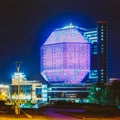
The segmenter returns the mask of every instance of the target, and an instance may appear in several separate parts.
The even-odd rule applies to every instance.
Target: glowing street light
[[[21,62],[19,61],[17,61],[16,64],[18,75],[18,100],[17,104],[18,108],[18,114],[20,114],[20,80],[19,76],[20,70],[20,66]]]

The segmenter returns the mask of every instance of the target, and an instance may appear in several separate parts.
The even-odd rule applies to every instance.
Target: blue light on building
[[[87,102],[88,102],[86,98],[90,90],[92,83],[96,83],[99,82],[104,83],[108,82],[108,23],[105,21],[98,21],[96,28],[88,29],[81,28],[77,26],[70,24],[70,26],[65,27],[57,29],[51,33],[51,34],[41,48],[41,62],[40,60],[41,68],[41,73],[45,80],[49,82],[48,91],[48,101],[49,103],[53,103],[57,100],[73,100],[76,102],[81,102],[81,99],[86,101]],[[82,63],[82,62],[86,64],[86,66],[79,67],[80,64],[75,64],[78,63]],[[69,52],[66,52],[65,45],[66,44],[67,46],[67,42],[70,45],[67,50]],[[76,52],[80,50],[81,51],[87,51],[88,54],[79,52],[78,53]],[[81,55],[82,54],[86,55],[86,57],[80,57]],[[78,46],[77,48],[76,44],[80,44],[79,48]],[[82,74],[80,73],[85,73],[83,72],[86,71],[86,74]],[[82,44],[84,44],[84,47],[81,47]],[[65,65],[70,67],[65,67]],[[77,60],[77,56],[79,56],[78,58]],[[71,57],[68,56],[71,55]],[[67,60],[66,58],[67,55]],[[79,62],[76,61],[78,60]],[[85,60],[86,62],[83,61]]]

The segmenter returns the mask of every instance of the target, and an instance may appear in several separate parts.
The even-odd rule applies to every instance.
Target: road
[[[115,117],[107,118],[90,118],[82,116],[72,116],[71,114],[67,115],[63,113],[65,112],[62,113],[64,114],[62,114],[58,112],[56,112],[56,109],[52,108],[48,108],[44,109],[40,110],[42,109],[23,109],[24,113],[23,115],[23,111],[21,115],[14,115],[0,114],[0,120],[31,120],[29,119],[36,120],[120,120],[120,117],[119,116]],[[74,112],[76,111],[74,110],[73,110]],[[65,109],[64,111],[66,111]]]
[[[58,112],[56,112],[57,110],[53,108],[47,108],[40,111],[38,110],[34,111],[36,110],[32,111],[31,110],[25,111],[29,114],[32,115],[33,119],[34,119],[38,120],[36,119],[43,120],[120,120],[120,117],[119,116],[115,117],[107,118],[90,118],[82,116],[75,116],[68,114],[70,115],[63,114],[65,113],[62,114]],[[81,112],[82,112],[82,110],[78,110]],[[73,110],[74,112],[76,111],[74,110]],[[65,109],[64,111],[66,111]],[[39,118],[40,117],[42,118]]]
[[[85,118],[79,119],[71,117],[64,116],[64,117],[65,118],[61,118],[62,117],[63,117],[62,115],[61,117],[59,115],[60,118],[56,117],[58,118],[56,118],[55,116],[50,117],[52,116],[35,116],[37,117],[33,117],[31,120],[120,120],[120,117],[112,118]],[[13,116],[15,117],[7,116],[0,116],[0,120],[29,120],[31,119],[29,118],[25,118],[19,117]]]
[[[42,118],[39,120],[80,120],[80,119],[66,115],[58,113],[55,112],[54,108],[48,108],[40,111],[36,110],[33,111],[29,110],[24,110],[25,112],[33,117],[33,119],[36,118],[36,119],[40,117]]]

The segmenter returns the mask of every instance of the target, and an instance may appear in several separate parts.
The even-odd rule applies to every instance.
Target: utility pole
[[[18,76],[18,99],[17,103],[18,111],[18,116],[20,113],[20,75],[19,77],[20,71],[20,66],[21,62],[19,60],[18,62],[17,60],[16,65]]]

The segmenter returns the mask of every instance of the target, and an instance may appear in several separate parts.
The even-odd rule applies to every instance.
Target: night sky
[[[15,61],[22,61],[21,68],[21,72],[26,73],[27,79],[34,80],[32,79],[41,80],[40,71],[40,47],[44,42],[52,31],[56,28],[62,27],[72,22],[75,25],[86,28],[92,28],[96,27],[96,22],[99,20],[105,20],[109,22],[109,73],[110,77],[120,77],[120,0],[63,0],[3,0],[0,4],[0,83],[11,83],[11,77],[14,72],[16,72],[16,66]]]

